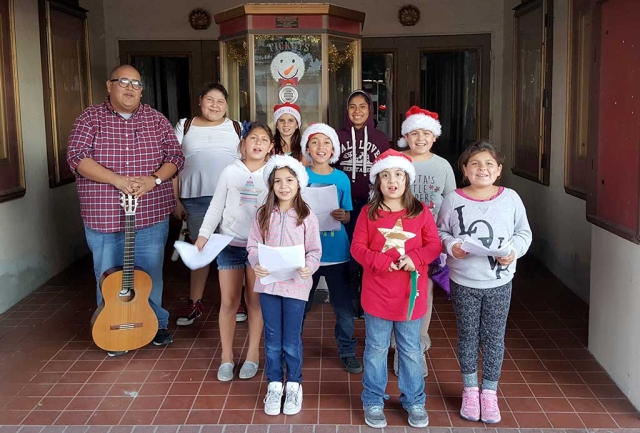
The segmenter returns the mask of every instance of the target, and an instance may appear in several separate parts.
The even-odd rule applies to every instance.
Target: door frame
[[[119,45],[120,64],[131,64],[132,57],[139,56],[170,57],[185,57],[189,59],[189,88],[191,103],[191,117],[198,113],[199,94],[205,83],[218,81],[218,72],[215,68],[219,51],[218,40],[120,40]]]
[[[394,137],[390,137],[393,143],[399,137],[401,124],[404,119],[404,114],[410,106],[419,104],[420,86],[420,61],[423,53],[448,51],[477,50],[479,54],[478,101],[477,108],[478,128],[477,135],[479,139],[488,139],[491,126],[490,110],[491,106],[491,90],[490,86],[491,74],[491,33],[456,35],[385,37],[363,37],[362,42],[362,52],[385,52],[394,54],[394,102],[396,109],[396,120],[393,124]]]

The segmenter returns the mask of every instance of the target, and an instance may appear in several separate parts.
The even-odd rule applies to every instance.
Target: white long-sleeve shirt
[[[252,173],[241,160],[236,160],[223,169],[220,175],[215,192],[200,229],[199,236],[208,237],[220,226],[220,233],[235,237],[229,245],[242,247],[246,247],[250,227],[259,206],[263,204],[267,192],[263,177],[264,165]]]
[[[499,195],[488,201],[477,201],[461,195],[460,190],[456,190],[445,196],[438,215],[437,224],[440,238],[448,254],[447,263],[450,269],[450,278],[458,284],[475,288],[492,288],[504,285],[513,279],[516,269],[517,260],[527,252],[532,240],[532,233],[528,222],[525,208],[518,194],[513,190],[504,188]],[[468,254],[462,259],[453,258],[452,247],[457,242],[461,242],[468,235],[489,248],[499,248],[511,241],[517,259],[510,265],[506,267],[498,263],[495,257]]]

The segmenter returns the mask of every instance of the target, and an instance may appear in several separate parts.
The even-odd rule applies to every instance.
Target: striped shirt
[[[252,223],[247,244],[248,259],[253,269],[259,263],[258,254],[258,244],[263,244],[274,247],[283,246],[292,246],[304,244],[305,256],[305,266],[310,268],[312,274],[316,272],[319,266],[322,253],[319,228],[317,216],[311,211],[309,215],[301,225],[297,225],[298,214],[293,208],[283,213],[276,207],[271,216],[268,237],[264,239],[258,224],[257,215]],[[263,285],[257,277],[254,290],[259,293],[263,292],[268,294],[307,301],[312,285],[312,278],[303,279],[297,274],[295,278],[284,281]]]
[[[67,161],[71,169],[75,174],[83,221],[89,228],[105,233],[110,233],[124,230],[125,215],[119,204],[119,190],[109,184],[95,182],[80,175],[77,171],[78,164],[85,158],[91,158],[99,164],[117,174],[125,176],[148,176],[154,173],[165,163],[174,163],[181,170],[184,163],[184,156],[171,124],[161,113],[144,104],[140,105],[130,118],[126,119],[116,112],[107,98],[104,103],[88,107],[75,121],[69,136],[67,154]],[[172,180],[168,179],[154,188],[139,199],[136,215],[136,228],[139,229],[154,225],[166,219],[175,207],[175,201],[172,188]]]

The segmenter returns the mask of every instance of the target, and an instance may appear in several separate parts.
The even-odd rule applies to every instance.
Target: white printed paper
[[[221,234],[212,234],[202,251],[199,251],[196,246],[186,242],[180,241],[176,241],[174,244],[175,249],[179,253],[184,264],[188,267],[193,270],[201,268],[211,263],[217,256],[234,238],[230,236]]]
[[[302,194],[303,199],[309,206],[317,216],[319,223],[319,231],[340,231],[342,228],[342,223],[338,221],[331,216],[331,212],[339,208],[337,189],[336,185],[329,185],[320,187],[308,187]]]
[[[504,245],[500,248],[488,248],[484,246],[481,242],[468,236],[467,236],[462,243],[461,248],[469,254],[485,256],[502,257],[506,257],[510,255],[512,250],[511,241]]]
[[[269,271],[269,275],[260,279],[262,284],[269,284],[294,278],[298,274],[297,270],[305,266],[305,254],[304,245],[299,245],[287,247],[273,247],[261,244],[258,244],[258,260],[261,267],[265,268]]]

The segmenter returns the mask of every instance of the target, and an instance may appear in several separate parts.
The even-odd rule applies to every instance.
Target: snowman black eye
[[[292,63],[295,63],[295,59],[292,59]]]
[[[280,63],[283,63],[283,59],[282,60],[281,58]]]

